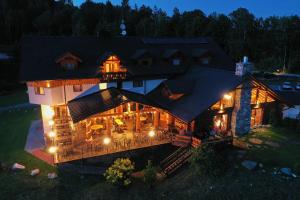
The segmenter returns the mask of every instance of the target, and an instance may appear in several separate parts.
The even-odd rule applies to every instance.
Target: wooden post
[[[109,122],[110,118],[109,116],[108,118],[107,116],[106,121],[107,135],[110,136],[111,136],[111,132],[110,121]]]
[[[168,125],[173,126],[174,126],[175,120],[175,119],[172,115],[168,114]]]
[[[158,128],[159,120],[159,114],[158,110],[155,110],[154,113],[154,121],[153,125],[154,123],[154,128],[157,129]]]
[[[139,105],[140,104],[136,103],[136,132],[140,132],[140,116]]]

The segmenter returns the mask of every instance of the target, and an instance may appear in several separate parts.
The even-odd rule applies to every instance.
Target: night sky
[[[300,15],[300,0],[130,0],[131,7],[136,3],[139,7],[143,4],[153,7],[156,5],[159,8],[161,8],[171,15],[174,7],[179,8],[180,12],[188,10],[199,9],[203,11],[207,14],[214,12],[228,14],[234,10],[240,7],[246,8],[256,16],[259,17],[266,17],[275,15],[279,16],[292,15]],[[85,0],[72,0],[76,6],[80,5]],[[120,4],[121,0],[110,0],[114,4]],[[106,0],[94,0],[94,2],[106,2]]]

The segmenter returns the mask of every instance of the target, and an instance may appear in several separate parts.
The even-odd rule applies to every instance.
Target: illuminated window
[[[121,72],[126,72],[126,69],[122,69],[122,67],[121,67],[119,58],[116,56],[111,56],[103,63],[102,72],[104,73]]]
[[[73,85],[73,92],[81,92],[82,90],[82,85]]]
[[[38,95],[45,95],[45,92],[43,87],[35,87],[34,90],[35,90],[35,94]]]

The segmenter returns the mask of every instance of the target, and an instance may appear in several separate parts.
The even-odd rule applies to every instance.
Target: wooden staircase
[[[172,137],[172,144],[175,146],[183,147],[187,147],[190,146],[190,145],[192,141],[192,137],[190,136],[184,135],[180,135],[178,134]]]
[[[165,175],[169,176],[177,170],[182,166],[187,163],[191,155],[190,146],[183,146],[178,149],[173,153],[163,160],[160,164],[162,171]]]

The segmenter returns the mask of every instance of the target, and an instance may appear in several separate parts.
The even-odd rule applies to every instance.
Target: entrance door
[[[218,132],[226,132],[228,128],[228,115],[226,114],[222,114],[214,116],[213,123],[214,121],[214,129]]]
[[[262,124],[262,120],[263,112],[262,108],[254,108],[256,109],[252,109],[251,114],[251,128],[255,126],[260,125]]]

